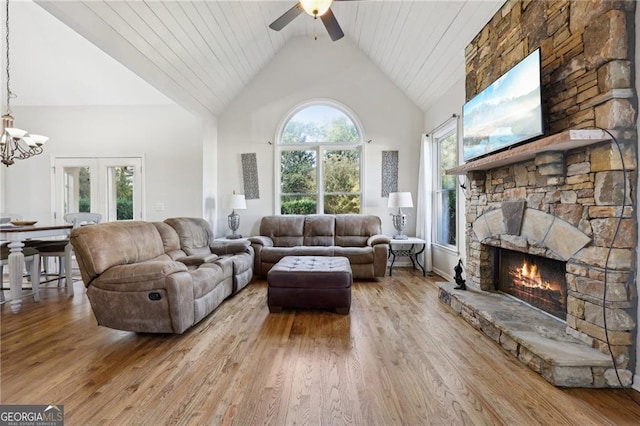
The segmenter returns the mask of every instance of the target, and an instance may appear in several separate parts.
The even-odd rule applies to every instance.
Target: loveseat
[[[279,215],[262,217],[260,228],[260,235],[249,238],[254,251],[254,274],[266,277],[269,270],[285,256],[337,256],[346,257],[350,263],[354,279],[368,279],[385,276],[390,238],[381,234],[381,219],[376,215],[340,214],[338,215]]]
[[[77,228],[71,232],[70,238],[91,305],[99,325],[117,329],[139,332],[168,333],[182,333],[203,319],[214,310],[228,297],[237,292],[249,283],[252,277],[253,251],[248,242],[216,243],[208,222],[198,218],[172,218],[162,222],[146,222],[140,221],[112,222]]]

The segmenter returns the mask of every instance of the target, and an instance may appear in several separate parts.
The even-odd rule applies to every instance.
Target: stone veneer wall
[[[623,165],[615,144],[607,142],[566,152],[539,153],[535,160],[489,170],[470,172],[466,204],[467,282],[472,288],[493,289],[493,252],[490,246],[501,246],[529,253],[567,259],[568,306],[567,332],[608,354],[603,314],[605,307],[608,336],[625,386],[630,384],[635,361],[635,327],[637,292],[635,279],[637,230],[635,207],[637,180],[637,133],[634,128],[638,100],[634,86],[634,21],[635,1],[578,0],[540,1],[521,0],[508,2],[466,48],[466,97],[470,99],[531,52],[540,47],[542,60],[542,89],[548,135],[566,130],[601,127],[615,131],[621,147],[626,171],[626,200],[623,196]],[[554,217],[588,237],[590,241],[575,253],[558,254],[554,248],[528,234],[491,232],[475,232],[473,224],[485,223],[478,220],[491,211],[503,208],[503,201],[525,200],[527,210]],[[612,238],[621,215],[622,219],[617,239]],[[606,269],[608,271],[606,301],[603,301]],[[605,271],[605,263],[612,243],[613,248]]]

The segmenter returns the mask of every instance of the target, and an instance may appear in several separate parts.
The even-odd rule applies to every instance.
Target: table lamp
[[[244,237],[236,232],[239,227],[240,223],[240,219],[239,215],[234,210],[246,209],[246,203],[244,195],[240,194],[235,194],[235,191],[233,191],[233,195],[227,196],[226,203],[227,207],[232,208],[232,213],[228,217],[228,225],[232,232],[231,234],[227,236],[227,239],[237,239]]]
[[[398,209],[396,214],[391,213],[393,220],[393,225],[398,232],[399,233],[393,236],[394,239],[405,240],[409,238],[404,234],[404,229],[406,228],[408,215],[403,213],[401,209],[404,208],[412,208],[413,206],[412,197],[410,192],[393,192],[389,194],[388,204],[388,208],[396,208]]]

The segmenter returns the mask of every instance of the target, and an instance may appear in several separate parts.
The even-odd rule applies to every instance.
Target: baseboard
[[[639,374],[635,374],[633,380],[632,386],[631,387],[637,391],[640,392],[640,376]]]
[[[444,278],[448,281],[450,282],[454,282],[453,276],[449,273],[443,271],[438,268],[434,267],[433,270],[433,272],[440,276]]]

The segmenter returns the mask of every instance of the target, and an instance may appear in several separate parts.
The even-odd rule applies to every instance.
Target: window
[[[328,214],[357,213],[361,212],[362,198],[361,184],[362,174],[362,133],[352,117],[341,107],[332,103],[317,102],[312,104],[307,104],[293,113],[283,126],[278,145],[279,155],[279,191],[278,200],[281,214],[303,214],[324,213]]]
[[[457,176],[453,175],[447,175],[445,171],[458,165],[458,147],[456,127],[457,121],[451,120],[433,134],[433,138],[435,146],[436,158],[438,162],[435,179],[435,195],[436,199],[434,203],[436,220],[435,225],[435,243],[445,246],[457,246]]]

